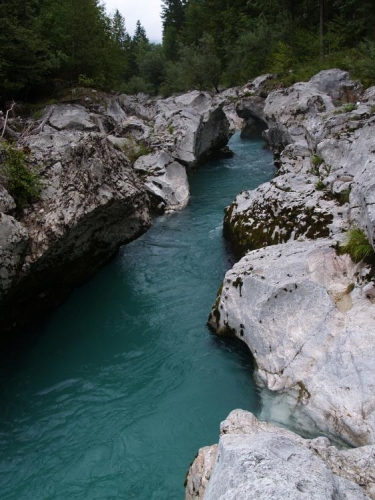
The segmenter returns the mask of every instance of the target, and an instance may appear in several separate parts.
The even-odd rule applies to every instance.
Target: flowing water
[[[158,218],[151,229],[136,241],[121,249],[117,257],[104,268],[86,285],[79,289],[47,320],[38,326],[32,342],[1,357],[0,410],[0,499],[5,500],[92,500],[97,499],[176,500],[185,498],[183,484],[190,463],[200,447],[217,442],[220,423],[233,408],[244,408],[259,414],[261,402],[252,381],[251,358],[242,345],[214,337],[204,325],[224,274],[231,264],[231,259],[222,237],[223,208],[243,189],[253,188],[272,177],[274,171],[271,154],[265,151],[261,140],[243,141],[235,134],[229,145],[235,153],[234,158],[210,162],[190,174],[191,200],[185,211]]]

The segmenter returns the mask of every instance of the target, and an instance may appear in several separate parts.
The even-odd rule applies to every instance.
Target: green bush
[[[357,109],[357,104],[355,103],[348,103],[343,106],[342,107],[335,110],[334,113],[336,115],[353,111]]]
[[[319,180],[316,184],[315,186],[316,190],[321,191],[325,189],[325,185],[323,181],[321,180]]]
[[[142,156],[148,155],[148,154],[152,153],[152,149],[145,143],[143,141],[137,142],[132,137],[128,137],[128,142],[121,148],[132,164],[133,163]]]
[[[340,253],[345,253],[350,255],[353,261],[358,263],[363,260],[368,261],[372,260],[375,254],[374,250],[363,230],[359,228],[352,228],[347,232],[348,240],[346,244],[340,247]]]
[[[1,144],[2,152],[2,157],[0,163],[0,171],[5,180],[5,184],[7,189],[14,199],[17,207],[20,209],[29,203],[35,202],[40,196],[42,186],[39,174],[33,170],[27,163],[27,154],[22,150],[18,149],[4,142]]]

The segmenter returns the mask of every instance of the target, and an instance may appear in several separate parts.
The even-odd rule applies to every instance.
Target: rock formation
[[[255,361],[255,380],[262,389],[263,407],[261,417],[295,429],[301,433],[318,436],[323,434],[357,447],[340,451],[324,437],[307,440],[291,432],[259,421],[250,413],[234,410],[222,424],[219,446],[201,449],[187,476],[185,500],[314,498],[319,499],[375,498],[375,416],[374,391],[375,313],[374,258],[354,258],[344,252],[350,228],[363,233],[369,254],[374,246],[375,221],[373,207],[375,152],[373,141],[375,129],[375,87],[365,91],[342,70],[322,71],[306,83],[296,84],[289,88],[270,91],[269,75],[248,84],[239,94],[243,97],[236,107],[247,129],[257,120],[268,125],[264,135],[275,156],[275,164],[279,167],[274,179],[253,191],[243,191],[225,211],[224,232],[240,259],[226,275],[209,318],[210,328],[218,334],[235,335],[247,344]]]
[[[339,450],[330,444],[327,438],[304,439],[290,431],[257,420],[251,413],[240,410],[234,410],[221,425],[219,445],[204,448],[200,450],[187,475],[185,500],[267,500],[271,498],[275,500],[315,500],[327,500],[333,498],[337,500],[363,500],[375,497],[375,446],[370,446],[348,450]]]
[[[308,82],[296,84],[290,88],[271,92],[265,100],[262,115],[269,127],[265,134],[281,164],[275,178],[254,191],[241,193],[226,211],[224,226],[226,235],[242,258],[226,275],[209,320],[211,328],[218,333],[232,333],[246,342],[256,362],[256,379],[259,384],[274,393],[282,393],[289,409],[288,425],[291,417],[296,425],[335,436],[355,446],[375,443],[375,406],[373,398],[375,375],[373,368],[375,344],[375,312],[372,293],[373,285],[371,268],[363,262],[355,264],[349,256],[338,252],[339,246],[345,243],[347,230],[351,227],[360,227],[373,245],[375,223],[373,207],[373,184],[375,156],[372,139],[375,129],[374,103],[371,90],[363,94],[360,87],[349,79],[347,73],[339,70],[330,70],[317,75]],[[266,398],[271,407],[265,409],[263,414],[276,415],[272,408],[272,398]],[[357,102],[347,104],[348,98]]]
[[[229,138],[229,123],[223,110],[224,102],[217,102],[207,93],[194,92],[171,99],[152,99],[141,95],[136,98],[124,95],[115,97],[93,91],[86,91],[79,95],[72,91],[74,101],[47,107],[39,123],[29,121],[24,128],[24,134],[15,133],[18,139],[17,149],[25,152],[26,166],[39,170],[42,188],[39,199],[31,205],[18,207],[8,191],[10,185],[6,175],[0,175],[0,319],[4,330],[20,325],[61,303],[75,287],[88,279],[118,250],[119,246],[132,240],[144,232],[151,224],[150,210],[165,211],[177,210],[186,206],[190,195],[185,166],[196,166],[226,144]],[[5,156],[0,154],[0,167],[6,163]],[[10,135],[15,120],[9,120]]]

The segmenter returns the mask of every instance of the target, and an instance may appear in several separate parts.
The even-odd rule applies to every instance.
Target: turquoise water
[[[252,368],[249,355],[241,345],[212,336],[204,325],[224,274],[233,262],[222,238],[223,209],[241,189],[253,188],[271,177],[274,171],[271,154],[263,150],[262,140],[242,141],[237,134],[229,142],[235,157],[208,163],[190,175],[191,202],[184,211],[157,219],[149,232],[123,249],[93,280],[78,290],[46,321],[37,328],[38,336],[24,348],[2,356],[0,394],[0,496],[2,500],[88,500],[99,499],[176,500],[185,498],[183,484],[190,463],[200,447],[217,442],[220,423],[232,409],[240,407],[259,414],[261,402],[252,381]]]

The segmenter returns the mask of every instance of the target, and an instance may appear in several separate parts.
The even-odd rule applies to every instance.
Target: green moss
[[[352,283],[350,284],[349,284],[346,290],[346,293],[349,294],[354,290],[355,286],[355,285],[356,284]]]
[[[340,108],[339,108],[334,111],[334,115],[351,112],[357,109],[357,104],[355,103],[348,103],[346,104]]]
[[[233,215],[234,207],[232,206],[227,209],[224,220],[224,236],[232,243],[234,252],[239,256],[241,256],[248,251],[258,249],[267,246],[287,242],[294,234],[294,239],[303,236],[314,239],[321,237],[327,237],[329,233],[328,225],[332,223],[333,219],[332,214],[317,211],[313,208],[307,208],[303,205],[291,207],[279,207],[276,201],[266,205],[261,202],[254,202],[250,210],[246,212]]]
[[[129,159],[132,164],[139,158],[148,154],[152,153],[152,149],[143,141],[137,142],[132,137],[128,137],[128,142],[121,148],[125,154]]]
[[[337,200],[340,205],[344,205],[344,204],[349,202],[351,189],[349,188],[346,189],[335,195],[335,196]]]

